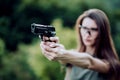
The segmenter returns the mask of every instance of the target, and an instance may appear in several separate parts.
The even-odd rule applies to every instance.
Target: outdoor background
[[[40,40],[37,36],[32,34],[31,31],[31,24],[33,23],[37,23],[47,25],[54,25],[56,29],[57,36],[60,38],[60,42],[64,45],[66,49],[71,49],[76,48],[77,43],[76,42],[76,33],[74,28],[75,22],[78,16],[84,11],[91,8],[97,8],[102,10],[107,14],[110,21],[111,27],[111,32],[115,45],[115,46],[120,57],[120,0],[0,0],[0,80],[63,80],[64,76],[64,68],[62,72],[61,67],[61,65],[57,62],[53,62],[48,60],[42,55],[41,50],[39,46],[40,42]]]

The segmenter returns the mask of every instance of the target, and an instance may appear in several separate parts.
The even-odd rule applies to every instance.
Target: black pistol
[[[31,32],[36,35],[40,35],[42,42],[43,40],[43,36],[50,37],[54,37],[56,35],[55,28],[54,26],[48,25],[44,25],[33,23],[31,25]]]

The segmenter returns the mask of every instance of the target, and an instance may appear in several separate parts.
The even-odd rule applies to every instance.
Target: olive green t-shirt
[[[101,74],[97,72],[89,69],[85,69],[80,67],[74,66],[72,66],[71,77],[70,75],[71,79],[72,80],[109,80],[101,75],[99,75]]]

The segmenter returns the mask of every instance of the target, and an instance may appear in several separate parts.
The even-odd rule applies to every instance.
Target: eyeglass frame
[[[89,33],[89,35],[93,34],[93,33],[98,31],[98,28],[88,28],[85,26],[79,25],[79,28],[84,30],[85,32]]]

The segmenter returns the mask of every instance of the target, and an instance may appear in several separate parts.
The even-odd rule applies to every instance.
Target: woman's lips
[[[85,39],[86,42],[91,42],[91,40],[89,39]]]

